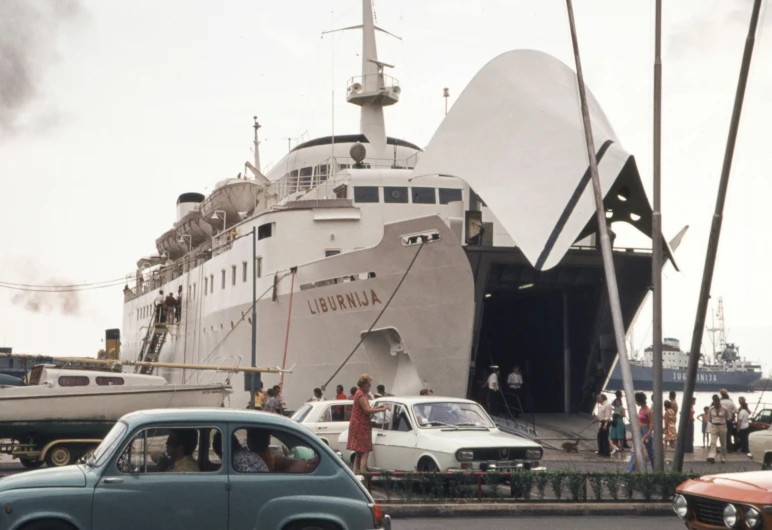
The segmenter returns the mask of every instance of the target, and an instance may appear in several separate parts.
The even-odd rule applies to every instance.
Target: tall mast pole
[[[637,467],[641,471],[645,470],[645,463],[641,433],[637,417],[632,376],[626,349],[625,334],[611,245],[608,233],[592,132],[591,124],[579,51],[572,4],[572,0],[566,0],[576,67],[585,138],[597,212],[597,221],[601,244],[601,249],[608,292],[623,383],[623,387],[628,407]]]
[[[689,356],[683,399],[684,406],[691,406],[695,384],[705,321],[723,218],[723,211],[742,109],[753,50],[757,26],[762,0],[754,0],[753,8],[738,81],[733,111],[731,119],[719,187],[707,250],[701,287]],[[685,438],[689,415],[683,413],[680,418],[677,442],[673,463],[673,470],[682,471],[685,445]]]
[[[253,126],[254,130],[254,166],[257,171],[261,171],[260,163],[259,148],[258,134],[258,130],[261,126],[257,120],[257,116],[253,116],[254,124]]]
[[[652,365],[653,375],[653,409],[654,427],[653,431],[654,447],[654,471],[664,471],[664,449],[662,441],[663,411],[662,321],[662,279],[663,257],[661,218],[661,106],[662,84],[661,43],[661,22],[662,0],[655,0],[655,37],[653,127],[653,195],[652,240],[653,249],[652,264],[653,298],[653,361]],[[689,416],[690,404],[684,403],[681,408],[681,414]]]

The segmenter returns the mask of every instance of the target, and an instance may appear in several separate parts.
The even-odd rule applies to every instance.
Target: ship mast
[[[397,79],[385,74],[385,69],[394,66],[378,61],[375,31],[377,30],[399,39],[400,38],[376,26],[373,15],[372,0],[362,0],[363,24],[322,33],[324,34],[353,29],[361,29],[363,33],[362,46],[362,71],[361,76],[354,77],[349,80],[347,88],[347,101],[361,107],[360,124],[360,130],[366,137],[376,156],[385,156],[386,144],[387,146],[383,107],[398,103],[401,90]]]

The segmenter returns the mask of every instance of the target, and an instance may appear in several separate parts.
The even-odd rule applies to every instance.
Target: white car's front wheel
[[[438,466],[434,460],[428,457],[424,457],[418,462],[417,469],[420,472],[438,472]]]

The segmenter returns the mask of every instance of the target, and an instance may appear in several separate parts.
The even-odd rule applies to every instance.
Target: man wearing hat
[[[498,378],[500,371],[498,365],[493,365],[489,367],[491,371],[486,383],[487,391],[486,397],[487,409],[490,414],[495,414],[494,406],[498,401],[499,387]]]

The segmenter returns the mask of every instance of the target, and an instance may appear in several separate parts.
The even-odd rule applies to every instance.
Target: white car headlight
[[[747,527],[752,529],[760,527],[762,519],[761,514],[757,509],[753,507],[749,507],[745,513],[745,522]]]
[[[470,450],[459,450],[456,454],[456,459],[459,461],[472,461],[474,458],[474,452]]]
[[[683,495],[675,494],[673,501],[673,508],[676,514],[681,518],[685,518],[687,514],[688,510],[688,504],[686,499]]]
[[[537,460],[541,458],[543,453],[544,452],[540,449],[527,449],[525,453],[525,458],[528,459]]]
[[[734,527],[737,521],[737,511],[735,507],[731,504],[727,504],[723,511],[723,517],[725,525],[730,528]]]

